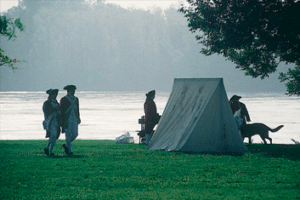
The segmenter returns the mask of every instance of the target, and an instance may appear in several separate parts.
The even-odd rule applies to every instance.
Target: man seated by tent
[[[153,134],[153,130],[156,124],[158,124],[159,119],[160,117],[157,111],[156,105],[154,101],[155,95],[155,90],[152,90],[146,94],[146,100],[144,104],[145,120],[145,131],[146,145],[148,146],[150,140]]]
[[[243,118],[241,114],[241,107],[238,101],[234,100],[233,101],[229,101],[232,112],[234,116],[235,121],[238,127],[239,132],[243,126]]]
[[[250,116],[247,109],[245,104],[239,101],[239,99],[243,98],[241,96],[233,95],[230,99],[229,101],[231,109],[232,109],[232,113],[233,113],[236,119],[240,116],[242,121],[242,123],[240,126],[238,122],[239,129],[243,126],[247,125],[246,124],[246,120],[248,122],[252,121],[250,120]]]

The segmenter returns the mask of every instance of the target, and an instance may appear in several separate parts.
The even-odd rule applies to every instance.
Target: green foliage
[[[255,0],[223,0],[219,1],[197,0],[188,0],[189,8],[183,7],[178,11],[184,13],[189,23],[188,26],[193,33],[198,33],[197,39],[204,47],[201,52],[206,55],[220,54],[235,63],[237,68],[244,70],[246,75],[263,78],[268,77],[270,73],[275,72],[277,67],[280,62],[295,64],[299,67],[300,59],[300,28],[299,24],[300,16],[300,1],[293,0],[283,1]],[[285,80],[291,81],[287,84],[294,88],[300,88],[299,84],[296,86],[294,81],[289,79],[289,74]],[[299,91],[288,90],[289,94],[299,94]],[[293,71],[299,70],[297,66]]]
[[[117,144],[113,141],[77,140],[73,143],[74,156],[66,156],[60,147],[63,141],[58,140],[54,150],[57,156],[50,157],[43,154],[43,149],[46,141],[2,141],[0,143],[0,160],[1,164],[0,179],[0,199],[296,199],[300,197],[299,188],[300,181],[299,177],[300,145],[253,145],[249,146],[250,153],[242,156],[199,154],[188,154],[177,152],[147,151],[144,145],[132,144]]]
[[[287,94],[290,95],[296,95],[300,96],[300,66],[298,66],[294,68],[296,69],[288,69],[288,72],[286,73],[281,73],[279,78],[280,78],[281,81],[287,81],[288,79],[288,83],[286,84],[287,90]]]
[[[23,24],[22,24],[20,19],[19,18],[13,19],[7,19],[7,17],[5,16],[1,16],[0,19],[0,32],[1,36],[3,36],[8,37],[8,41],[9,40],[13,38],[16,39],[17,37],[15,33],[17,28],[21,31],[25,30],[24,29]]]
[[[20,61],[16,59],[17,58],[11,59],[9,56],[5,55],[3,50],[1,48],[0,51],[0,66],[7,64],[5,65],[8,65],[14,72],[17,68],[16,65],[18,64],[16,63]]]
[[[18,29],[21,31],[25,30],[24,29],[23,24],[22,24],[20,19],[19,18],[13,19],[9,19],[5,16],[0,16],[0,37],[8,37],[8,40],[13,39],[14,41],[17,37],[16,34],[16,29]],[[18,61],[20,60],[10,58],[10,57],[4,54],[4,49],[3,51],[0,47],[0,66],[4,65],[8,65],[12,70],[16,70],[17,68],[16,66]]]

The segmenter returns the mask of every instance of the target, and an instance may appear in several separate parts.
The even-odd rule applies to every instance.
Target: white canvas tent
[[[179,151],[188,152],[228,153],[235,153],[239,154],[248,152],[248,150],[244,144],[241,136],[238,130],[231,111],[226,92],[224,87],[222,78],[200,78],[198,79],[175,79],[174,81],[173,88],[166,106],[155,133],[152,138],[148,147],[149,150]]]

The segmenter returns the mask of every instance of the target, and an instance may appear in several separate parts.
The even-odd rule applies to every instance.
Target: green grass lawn
[[[60,147],[64,140],[58,140],[54,150],[57,156],[51,157],[44,155],[43,150],[47,141],[34,140],[16,141],[2,141],[0,143],[0,161],[1,165],[0,176],[0,199],[252,199],[300,199],[300,145],[269,145],[255,144],[248,146],[250,153],[241,156],[202,154],[187,154],[178,152],[147,151],[144,145],[134,144],[117,144],[113,141],[77,140],[73,142],[73,156],[66,156]]]

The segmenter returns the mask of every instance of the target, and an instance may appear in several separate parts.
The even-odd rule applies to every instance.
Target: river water
[[[145,100],[145,92],[122,92],[80,91],[75,94],[80,99],[80,111],[82,123],[79,126],[79,135],[77,139],[95,139],[100,140],[107,139],[112,140],[121,135],[128,132],[138,142],[137,131],[141,128],[137,121],[144,113],[143,108],[143,104]],[[42,107],[43,103],[47,98],[46,92],[0,92],[0,140],[10,140],[45,139],[45,132],[42,127],[43,116]],[[299,117],[300,109],[300,97],[290,97],[283,94],[265,93],[259,94],[236,94],[244,97],[240,100],[247,106],[252,122],[262,122],[272,128],[282,124],[285,126],[278,133],[270,133],[270,137],[273,139],[273,143],[282,144],[294,144],[292,140],[300,141],[300,121]],[[155,100],[158,112],[162,114],[170,93],[164,92],[157,92]],[[260,136],[256,136],[252,138],[254,143],[261,143]],[[59,91],[58,100],[65,95],[65,91]],[[60,139],[64,139],[64,135],[60,135]],[[229,98],[234,94],[228,93]],[[248,142],[248,138],[244,141]]]

